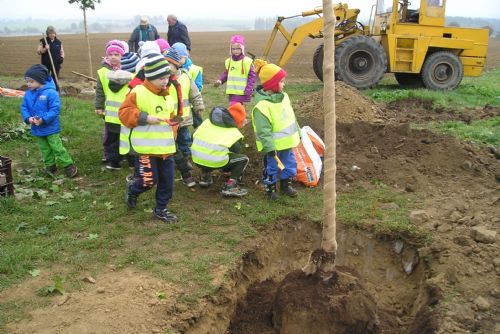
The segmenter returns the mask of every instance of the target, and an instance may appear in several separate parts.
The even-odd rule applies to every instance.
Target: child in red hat
[[[220,84],[226,83],[226,94],[228,95],[230,104],[250,102],[252,97],[252,93],[255,82],[256,76],[251,58],[245,56],[245,49],[244,45],[245,41],[244,37],[240,35],[235,35],[231,37],[230,44],[230,57],[225,60],[225,71],[214,84],[217,88]]]
[[[268,198],[274,200],[278,198],[277,189],[277,181],[279,176],[281,193],[291,197],[296,197],[299,193],[291,186],[292,178],[296,176],[297,169],[295,157],[292,149],[298,145],[300,141],[299,128],[289,97],[283,90],[286,72],[278,66],[258,59],[255,64],[262,86],[257,87],[255,96],[256,104],[252,112],[252,122],[255,134],[258,151],[264,153],[263,181]]]

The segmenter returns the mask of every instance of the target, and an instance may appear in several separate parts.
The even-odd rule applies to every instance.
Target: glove
[[[274,158],[276,155],[276,151],[274,150],[269,152],[268,151],[267,155],[272,158]]]

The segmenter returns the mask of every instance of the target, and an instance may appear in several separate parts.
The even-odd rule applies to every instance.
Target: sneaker
[[[189,188],[195,187],[196,186],[196,182],[194,178],[191,176],[184,178],[183,176],[182,180],[183,184],[187,186]]]
[[[131,184],[131,183],[135,182],[135,176],[132,174],[130,174],[126,176],[126,180],[127,184]]]
[[[72,164],[65,168],[65,170],[66,176],[72,178],[76,176],[78,172],[77,167],[73,164]]]
[[[200,187],[205,188],[207,188],[213,184],[213,181],[211,173],[204,173],[203,175],[202,173],[199,183]]]
[[[52,176],[57,172],[57,168],[56,165],[51,165],[53,166],[49,166],[45,167],[43,171],[42,170],[43,175],[48,176]]]
[[[105,167],[108,170],[121,170],[121,167],[119,163],[117,162],[108,161]]]
[[[233,179],[229,179],[224,186],[224,187],[221,192],[222,195],[228,197],[242,197],[246,195],[247,195],[248,191],[247,189],[240,188],[237,186],[237,182]]]
[[[163,210],[157,209],[155,208],[153,211],[153,217],[160,220],[164,221],[166,223],[173,223],[177,221],[177,216],[166,209],[161,209]]]
[[[128,207],[128,208],[133,209],[136,207],[137,203],[137,195],[131,193],[130,188],[130,182],[127,182],[125,196],[125,201]]]
[[[280,189],[281,193],[288,196],[293,198],[298,196],[298,192],[292,186],[292,181],[289,177],[288,179],[284,179],[280,180]]]
[[[268,199],[272,201],[279,199],[279,195],[277,192],[277,187],[276,183],[272,183],[274,184],[266,184],[265,187],[266,194]]]

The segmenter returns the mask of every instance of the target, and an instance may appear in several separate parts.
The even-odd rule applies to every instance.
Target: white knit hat
[[[159,46],[155,41],[148,41],[144,42],[142,41],[140,42],[139,43],[139,52],[140,58],[144,58],[149,55],[154,53],[155,54],[161,54]]]

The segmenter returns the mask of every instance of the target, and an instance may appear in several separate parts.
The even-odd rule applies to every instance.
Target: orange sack
[[[324,154],[325,148],[325,144],[317,134],[308,126],[304,126],[301,130],[301,141],[298,146],[293,149],[293,150],[297,164],[297,171],[296,180],[308,187],[316,187],[319,181],[322,168],[322,162],[321,158]]]

